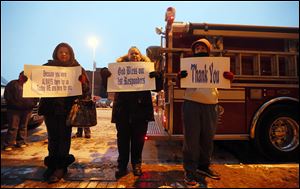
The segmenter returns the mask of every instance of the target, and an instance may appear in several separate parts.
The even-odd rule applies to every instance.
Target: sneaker
[[[13,149],[13,147],[11,146],[4,146],[3,149],[5,151],[12,151]]]
[[[197,171],[194,175],[194,179],[196,180],[199,185],[198,187],[201,188],[208,188],[206,187],[207,185],[207,181],[205,180],[205,176],[197,173]]]
[[[91,135],[87,134],[85,134],[85,138],[91,138]]]
[[[216,180],[220,180],[220,175],[209,168],[205,168],[207,169],[197,169],[197,173],[203,175],[204,175]]]
[[[27,144],[17,144],[16,147],[20,148],[24,148],[28,146]]]
[[[186,185],[194,186],[198,184],[198,183],[195,178],[193,174],[189,172],[186,172],[185,175],[184,181]]]

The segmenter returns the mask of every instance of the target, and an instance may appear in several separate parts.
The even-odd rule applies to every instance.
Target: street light
[[[96,69],[95,53],[96,48],[98,44],[98,39],[95,37],[90,37],[88,40],[89,46],[91,46],[93,50],[93,64],[92,79],[92,99],[94,99],[94,73]]]

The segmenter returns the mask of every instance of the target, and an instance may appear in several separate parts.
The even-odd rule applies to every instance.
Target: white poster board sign
[[[112,74],[108,79],[108,87],[107,91],[110,92],[122,92],[137,91],[154,90],[155,88],[155,78],[151,78],[149,77],[149,73],[154,70],[154,63],[152,62],[122,62],[118,63],[109,63],[108,68]]]
[[[230,88],[230,80],[224,78],[223,75],[224,71],[230,71],[230,57],[193,57],[191,58],[181,58],[180,69],[182,70],[186,70],[189,75],[185,78],[181,78],[181,87],[184,88]]]
[[[43,66],[29,65],[24,65],[24,74],[28,77],[28,81],[23,85],[23,97],[63,97],[81,95],[82,93],[82,87],[80,82],[78,79],[81,74],[81,70],[82,70],[80,66],[72,67]]]

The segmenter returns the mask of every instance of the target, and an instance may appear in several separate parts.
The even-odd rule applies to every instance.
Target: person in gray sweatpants
[[[192,177],[196,177],[195,173],[196,174],[203,172],[202,174],[210,177],[215,179],[219,179],[219,176],[210,169],[209,168],[210,163],[213,150],[213,140],[216,129],[218,113],[217,108],[217,104],[205,104],[192,101],[186,99],[183,105],[183,116],[184,124],[183,131],[184,135],[183,154],[183,163],[186,174],[185,180],[194,180],[188,178]],[[194,178],[196,182],[198,178]]]
[[[184,136],[183,149],[183,167],[185,171],[185,176],[184,180],[187,185],[195,185],[199,182],[204,182],[204,177],[207,176],[213,179],[220,179],[220,176],[211,169],[210,168],[211,158],[213,150],[213,140],[216,129],[218,117],[218,92],[217,88],[187,88],[185,91],[183,107],[182,106],[183,116],[183,132]],[[208,57],[211,50],[211,43],[206,39],[202,38],[194,42],[191,47],[195,57]],[[224,72],[224,78],[232,80],[234,75],[230,72]],[[187,76],[187,72],[184,70],[179,73],[179,78],[183,78]]]

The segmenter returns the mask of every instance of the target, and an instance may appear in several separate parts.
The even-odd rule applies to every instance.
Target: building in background
[[[100,96],[102,98],[107,98],[113,101],[114,93],[107,93],[107,90],[103,87],[102,82],[101,76],[100,72],[102,68],[96,68],[96,70],[94,74],[94,95],[96,96]],[[90,89],[92,86],[92,71],[86,70],[90,83]]]

